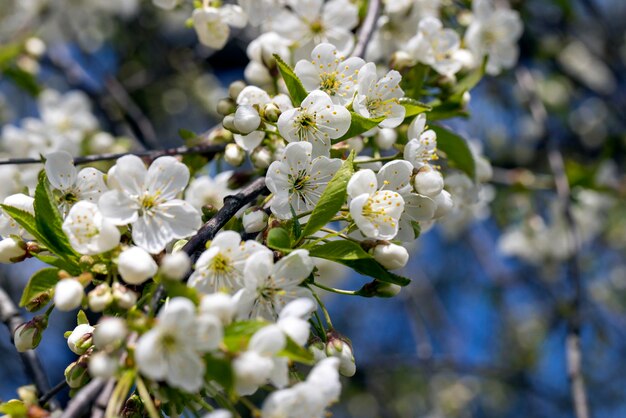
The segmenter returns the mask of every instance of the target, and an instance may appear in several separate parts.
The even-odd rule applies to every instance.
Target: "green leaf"
[[[460,102],[456,102],[448,101],[442,104],[437,100],[437,104],[433,102],[432,110],[428,114],[428,120],[432,121],[444,119],[450,119],[456,117],[461,117],[466,118],[470,116],[466,109],[462,106]]]
[[[401,83],[401,87],[405,93],[405,96],[410,98],[419,99],[422,94],[421,90],[425,80],[430,70],[429,66],[420,63],[414,66],[409,70],[403,73]]]
[[[286,63],[282,59],[278,54],[273,54],[279,70],[282,76],[294,106],[299,106],[303,100],[307,97],[308,93],[297,76],[292,68]]]
[[[19,305],[24,308],[29,302],[47,292],[52,291],[59,280],[58,272],[59,274],[59,268],[45,268],[35,273],[29,280],[23,292]]]
[[[178,130],[178,133],[181,139],[182,139],[186,142],[195,140],[198,136],[193,132],[182,128]]]
[[[165,279],[162,283],[169,297],[175,297],[179,296],[189,299],[197,305],[200,303],[200,297],[196,289],[188,286],[183,282],[173,280]]]
[[[437,135],[437,148],[446,153],[447,158],[454,166],[463,171],[473,180],[475,177],[476,170],[474,157],[466,141],[458,135],[443,127],[435,125],[431,125],[430,127]]]
[[[217,382],[227,393],[232,393],[235,386],[235,378],[231,363],[227,358],[220,358],[210,355],[206,355],[204,358],[206,365],[205,380]]]
[[[89,321],[84,311],[82,309],[78,311],[77,316],[77,325],[85,324],[89,325]]]
[[[224,331],[224,344],[230,352],[239,352],[247,349],[248,343],[253,334],[268,324],[266,321],[260,320],[252,320],[248,321],[243,321],[235,322],[227,326]]]
[[[292,237],[292,241],[297,242],[302,234],[302,230],[301,225],[298,218],[293,206],[290,205],[290,209],[292,217],[291,223],[292,225],[291,231]]]
[[[312,353],[307,349],[299,345],[293,340],[287,336],[287,342],[285,348],[277,353],[277,356],[286,357],[294,361],[305,364],[310,365],[314,365],[314,357]]]
[[[81,273],[81,269],[75,264],[67,261],[63,259],[57,257],[53,255],[38,253],[40,254],[31,254],[36,258],[45,263],[51,266],[53,266],[66,271],[72,275],[77,275]]]
[[[396,284],[401,286],[405,286],[410,283],[409,279],[395,274],[388,271],[381,265],[368,253],[362,249],[360,245],[352,241],[344,240],[336,240],[311,248],[309,252],[310,256],[334,261],[347,266],[359,273],[379,280],[385,282]]]
[[[277,227],[269,230],[267,238],[267,244],[270,248],[281,251],[289,251],[291,248],[291,239],[288,231],[283,228]]]
[[[480,82],[483,77],[485,73],[488,60],[488,56],[485,56],[481,65],[481,66],[475,69],[469,73],[455,85],[452,91],[452,95],[451,99],[454,101],[460,101],[460,100],[465,92],[470,90],[476,86]]]
[[[406,111],[405,118],[411,117],[432,109],[430,106],[413,99],[406,97],[399,99],[399,103],[404,107]]]
[[[28,416],[28,408],[22,400],[13,399],[4,403],[0,403],[0,413],[5,414],[12,418],[20,418]]]
[[[40,235],[37,229],[35,218],[32,214],[28,212],[15,207],[3,204],[0,204],[5,213],[15,220],[19,225],[27,231],[27,232],[38,240],[40,240]]]
[[[2,75],[9,79],[17,86],[28,93],[33,96],[37,96],[41,92],[42,88],[38,83],[35,76],[31,73],[24,70],[16,66],[10,66],[3,69],[2,71]]]
[[[365,132],[375,127],[384,120],[384,117],[375,118],[373,119],[367,118],[355,112],[351,111],[351,123],[350,127],[346,133],[341,137],[332,141],[335,143],[348,139],[352,138]]]
[[[353,162],[354,158],[354,152],[353,150],[330,181],[312,212],[309,219],[304,228],[303,232],[303,236],[308,236],[313,234],[326,225],[339,211],[346,200],[347,192],[347,185],[354,172]]]
[[[78,255],[71,246],[67,237],[62,229],[63,220],[56,204],[53,196],[48,184],[48,180],[44,170],[42,170],[39,176],[39,181],[36,188],[34,202],[35,220],[36,226],[44,245],[52,252],[59,257],[69,261],[77,261]]]

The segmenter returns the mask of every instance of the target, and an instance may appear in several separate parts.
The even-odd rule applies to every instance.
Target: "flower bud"
[[[117,371],[119,366],[117,359],[104,352],[99,352],[94,354],[89,358],[88,363],[88,370],[90,375],[95,378],[99,378],[108,379],[114,376]]]
[[[235,112],[235,103],[232,99],[228,98],[224,98],[219,100],[216,107],[217,113],[223,116],[225,116]]]
[[[245,151],[240,147],[237,144],[231,143],[225,147],[224,158],[227,163],[235,167],[239,166],[243,163],[245,156]]]
[[[165,255],[162,260],[160,269],[162,274],[169,279],[176,280],[182,280],[191,267],[191,261],[188,255],[183,251],[180,251]]]
[[[268,216],[262,209],[258,208],[250,209],[245,211],[242,217],[242,221],[244,229],[247,233],[254,233],[262,231],[267,225]]]
[[[35,298],[31,299],[26,303],[25,307],[28,311],[33,312],[37,311],[43,307],[48,304],[52,297],[53,289],[48,289],[48,290],[39,294]]]
[[[378,280],[372,280],[374,281],[365,284],[357,291],[357,295],[364,297],[377,297],[388,298],[396,296],[400,292],[402,288],[398,285]]]
[[[29,321],[21,324],[15,329],[14,336],[14,343],[18,352],[24,352],[28,350],[33,349],[38,346],[41,340],[43,332],[46,329],[48,321],[46,316],[43,315],[35,317]]]
[[[77,280],[73,278],[67,278],[59,281],[55,286],[54,301],[56,308],[62,311],[70,311],[77,308],[81,305],[84,294],[84,290],[82,284]]]
[[[92,153],[98,154],[103,153],[107,153],[111,152],[115,144],[115,138],[110,134],[106,132],[98,132],[92,136],[88,142],[89,150]]]
[[[437,205],[436,212],[435,210],[434,218],[439,218],[444,216],[451,212],[454,206],[454,203],[452,197],[448,191],[444,190],[439,194],[433,198],[433,199]]]
[[[401,72],[406,69],[415,65],[415,59],[411,55],[404,51],[397,51],[392,54],[390,65],[391,68]]]
[[[123,319],[116,317],[106,317],[101,319],[93,332],[93,342],[97,349],[117,348],[121,344],[128,334],[128,330],[125,322]]]
[[[87,363],[81,358],[77,361],[73,362],[67,366],[64,372],[64,375],[67,383],[70,388],[77,388],[81,387],[86,384],[89,380],[89,376],[87,372]]]
[[[397,140],[397,133],[394,129],[386,128],[381,128],[375,138],[375,143],[380,149],[385,150],[391,149]]]
[[[259,128],[261,121],[258,111],[250,105],[239,105],[235,113],[234,121],[234,125],[238,132],[244,135],[249,134]]]
[[[238,97],[242,90],[246,87],[246,83],[245,82],[241,80],[237,80],[229,85],[228,91],[230,98],[236,101]]]
[[[250,156],[250,158],[254,166],[261,169],[267,168],[273,161],[273,157],[272,153],[268,148],[264,147],[258,147],[253,150]]]
[[[94,312],[101,312],[113,302],[113,295],[110,287],[107,283],[103,283],[97,286],[93,290],[88,293],[88,304],[90,309]]]
[[[440,172],[426,165],[419,170],[414,179],[414,185],[415,189],[418,193],[432,198],[440,194],[443,189],[444,181]]]
[[[224,326],[225,326],[231,323],[236,309],[236,303],[231,296],[225,293],[218,292],[216,293],[208,294],[203,297],[200,304],[200,312],[206,314],[210,314],[218,317]]]
[[[398,269],[404,267],[407,263],[409,259],[409,254],[405,247],[392,243],[384,244],[376,245],[373,250],[373,258],[377,261],[384,267],[390,270]]]
[[[235,115],[236,114],[232,113],[227,115],[222,119],[222,126],[226,129],[230,131],[235,133],[239,133],[234,123],[235,119]]]
[[[316,339],[310,343],[309,347],[309,351],[313,354],[314,360],[317,363],[327,357],[326,351],[326,347],[323,341],[317,337],[315,337]]]
[[[0,240],[0,263],[11,263],[15,262],[22,261],[26,255],[26,249],[25,245],[23,241],[19,240],[18,240],[11,237]]]
[[[46,51],[46,44],[39,38],[35,37],[31,37],[26,40],[24,45],[26,52],[34,57],[41,57]]]
[[[328,337],[328,341],[326,345],[326,355],[329,357],[335,357],[339,359],[339,373],[346,377],[350,377],[354,375],[356,371],[356,367],[355,360],[350,343],[344,337],[333,331],[330,331]]]
[[[92,341],[94,328],[88,324],[79,324],[72,332],[68,338],[67,343],[70,350],[76,354],[81,355],[85,353],[93,344]]]
[[[156,274],[158,270],[158,267],[151,255],[140,247],[132,247],[123,251],[118,258],[118,269],[121,276],[126,283],[136,285],[141,284]]]
[[[263,109],[262,113],[264,118],[268,121],[273,123],[277,122],[277,121],[281,114],[282,113],[279,107],[274,103],[267,103],[263,108]]]
[[[125,309],[130,309],[136,304],[138,297],[136,293],[121,284],[116,282],[114,283],[112,288],[113,298],[116,302],[119,307]]]
[[[364,148],[364,143],[362,137],[357,136],[348,139],[345,141],[348,146],[349,151],[350,150],[354,150],[355,154],[359,154]]]

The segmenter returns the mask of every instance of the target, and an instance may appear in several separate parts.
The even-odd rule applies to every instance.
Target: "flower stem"
[[[338,289],[326,286],[316,282],[312,282],[313,285],[321,289],[334,293],[338,294],[355,296],[358,295],[357,291],[352,291],[348,290]]]
[[[314,290],[309,288],[311,291],[313,296],[322,310],[325,320],[329,329],[333,329],[334,328],[329,314],[324,304]]]

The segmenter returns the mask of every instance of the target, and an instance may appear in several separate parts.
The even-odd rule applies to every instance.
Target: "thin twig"
[[[196,146],[188,147],[184,146],[160,150],[152,150],[131,152],[119,153],[111,153],[74,157],[74,164],[78,165],[83,164],[87,164],[99,161],[114,160],[127,155],[134,155],[148,158],[152,160],[162,156],[193,154],[193,153],[206,155],[211,157],[218,153],[222,152],[225,148],[225,144],[204,144]],[[11,165],[30,164],[43,163],[42,158],[12,158],[10,159],[0,159],[0,165]]]
[[[538,95],[535,83],[531,73],[527,69],[521,68],[515,73],[521,89],[526,93],[532,115],[536,122],[546,127],[548,138],[548,161],[553,174],[557,193],[568,229],[573,251],[568,260],[569,280],[573,289],[573,294],[569,304],[572,310],[566,319],[567,325],[567,334],[565,344],[565,350],[570,391],[574,412],[576,418],[590,418],[590,413],[582,368],[581,328],[582,318],[581,309],[583,294],[582,278],[579,266],[578,255],[582,247],[572,213],[570,185],[565,171],[563,156],[558,146],[556,135],[552,135],[548,132],[547,115],[546,109]]]
[[[67,388],[67,381],[64,379],[58,383],[47,392],[42,395],[38,400],[39,405],[44,405],[57,394],[62,391],[66,386]]]
[[[368,45],[376,27],[381,5],[379,0],[369,0],[367,12],[357,36],[358,38],[357,43],[352,53],[352,56],[364,58]]]
[[[34,350],[28,350],[19,354],[24,365],[27,374],[33,382],[39,394],[43,394],[50,391],[50,387],[46,373],[39,358]],[[14,340],[14,335],[16,328],[25,322],[16,306],[4,289],[0,288],[0,319],[9,328],[12,343]],[[51,409],[57,407],[56,402],[51,402]]]

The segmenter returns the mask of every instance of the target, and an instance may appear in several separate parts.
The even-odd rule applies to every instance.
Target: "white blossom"
[[[360,68],[365,64],[364,60],[358,57],[350,57],[346,59],[337,49],[334,45],[327,43],[323,43],[316,46],[311,53],[311,61],[305,60],[301,60],[296,63],[294,70],[305,88],[309,91],[317,90],[318,89],[328,94],[335,104],[346,105],[351,101],[356,91],[358,74]]]
[[[230,26],[237,28],[243,28],[246,24],[247,18],[240,6],[227,4],[219,8],[211,7],[204,7],[195,9],[192,14],[192,19],[195,30],[201,43],[213,49],[222,49],[228,40],[230,33]]]
[[[84,294],[83,285],[77,280],[73,278],[67,278],[61,280],[56,284],[54,294],[54,302],[56,308],[62,311],[70,311],[79,307],[81,304]]]
[[[293,251],[274,264],[272,252],[264,251],[253,254],[246,262],[244,270],[244,288],[238,293],[239,301],[239,316],[243,318],[264,318],[270,320],[275,320],[283,307],[292,300],[301,297],[310,297],[310,290],[299,286],[312,272],[314,265],[306,250],[299,249]]]
[[[415,190],[420,194],[433,198],[443,191],[444,181],[441,173],[428,165],[424,165],[415,176],[414,183]]]
[[[11,263],[18,260],[23,257],[26,253],[25,245],[21,243],[12,237],[1,239],[0,244],[0,263]]]
[[[108,219],[104,218],[97,205],[88,201],[79,201],[71,207],[62,225],[63,230],[68,237],[71,245],[78,253],[91,255],[98,254],[108,251],[116,247],[120,241],[120,233],[116,225]]]
[[[228,183],[233,173],[232,171],[225,171],[218,174],[214,177],[206,176],[202,176],[192,179],[185,191],[184,199],[192,205],[196,210],[201,210],[203,206],[209,205],[219,210],[223,205],[223,198],[235,192],[228,187]]]
[[[173,253],[167,254],[163,257],[160,267],[160,272],[169,279],[176,280],[182,280],[191,267],[191,261],[188,255],[183,251],[178,251]]]
[[[406,145],[404,151],[404,160],[408,161],[416,168],[420,168],[430,161],[437,159],[436,150],[437,142],[436,133],[430,129],[426,129],[426,115],[420,114],[412,121],[407,132],[407,137],[409,140]]]
[[[112,189],[101,196],[99,202],[100,211],[118,225],[130,224],[132,228],[132,236],[134,243],[151,253],[160,253],[171,240],[183,238],[195,233],[201,225],[201,214],[187,202],[176,198],[189,182],[189,169],[171,156],[157,158],[147,170],[141,159],[130,154],[117,160],[116,164],[108,173],[108,182]]]
[[[67,344],[71,351],[79,355],[83,355],[92,344],[92,339],[93,333],[95,328],[88,324],[79,324],[72,332],[69,336],[67,340]]]
[[[104,317],[99,322],[93,331],[93,341],[95,346],[99,349],[115,348],[121,344],[128,334],[128,329],[126,323],[122,318],[116,317]]]
[[[380,244],[375,246],[372,253],[374,259],[386,268],[390,270],[398,269],[404,267],[407,263],[409,259],[409,254],[405,247],[392,243],[387,244]]]
[[[455,74],[462,68],[462,62],[455,58],[455,53],[459,50],[460,44],[460,39],[458,34],[454,30],[447,28],[443,28],[443,25],[439,19],[435,17],[426,17],[420,21],[418,28],[418,33],[408,41],[406,48],[407,52],[416,60],[430,66],[440,74],[450,76]]]
[[[140,284],[152,277],[157,273],[158,267],[151,255],[140,247],[130,247],[121,252],[118,258],[118,270],[122,278],[126,283],[136,285]]]
[[[498,75],[502,69],[514,67],[519,53],[517,42],[521,35],[523,30],[522,22],[517,12],[507,7],[494,7],[492,0],[474,0],[472,3],[473,19],[465,34],[465,42],[477,59],[481,60],[484,56],[488,56],[486,72],[492,75]]]
[[[206,340],[202,332],[206,329],[196,316],[195,307],[190,300],[182,297],[175,297],[159,312],[157,324],[138,339],[135,352],[135,359],[140,372],[150,379],[166,381],[170,386],[182,389],[191,393],[197,392],[202,386],[205,367],[201,354],[213,348],[221,341],[221,335],[214,335],[215,340]]]
[[[374,63],[367,63],[360,70],[358,74],[358,89],[353,103],[354,111],[367,118],[385,118],[380,122],[379,126],[383,128],[394,128],[401,124],[404,119],[406,112],[405,108],[398,103],[398,99],[404,96],[404,92],[399,85],[401,78],[400,73],[394,70],[389,71],[385,76],[379,79],[376,71],[376,67]]]
[[[315,207],[328,183],[341,165],[341,159],[332,159],[322,156],[312,159],[312,152],[313,146],[308,142],[295,142],[287,145],[280,160],[272,163],[267,172],[266,183],[268,188],[274,196],[271,202],[271,210],[277,216],[284,219],[292,219],[291,208],[298,214],[311,210]]]
[[[350,113],[345,107],[333,104],[329,95],[319,90],[315,90],[306,97],[299,107],[284,111],[278,119],[278,128],[280,133],[288,142],[307,141],[313,145],[312,156],[328,156],[332,140],[342,137],[349,129],[351,121]]]
[[[216,235],[207,249],[201,254],[189,279],[188,285],[206,293],[221,291],[231,292],[243,287],[243,272],[246,260],[255,252],[263,251],[271,253],[267,248],[252,240],[242,241],[238,233],[231,231],[222,231]]]

